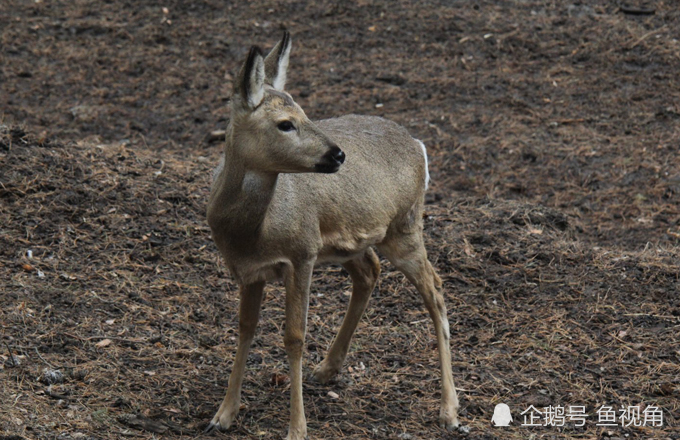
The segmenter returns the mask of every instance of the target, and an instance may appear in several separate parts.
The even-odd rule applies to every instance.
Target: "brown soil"
[[[391,439],[567,439],[680,438],[680,39],[680,11],[674,2],[569,2],[515,1],[425,2],[388,1],[327,2],[219,1],[113,2],[41,0],[0,3],[0,417],[0,439],[196,438],[213,415],[225,391],[236,342],[236,288],[220,261],[204,217],[211,172],[222,148],[211,133],[226,126],[231,82],[251,43],[271,48],[286,27],[292,32],[294,43],[288,89],[313,119],[353,112],[382,115],[403,124],[429,147],[432,181],[426,208],[426,237],[430,257],[444,279],[451,324],[454,374],[469,435],[444,432],[437,426],[439,379],[433,330],[416,291],[387,264],[341,375],[327,387],[307,381],[304,390],[310,438]],[[283,289],[271,285],[244,384],[242,411],[233,430],[217,438],[275,439],[285,437],[288,415],[287,363],[282,343]],[[318,269],[312,291],[305,371],[320,362],[348,305],[348,279],[340,268]],[[589,416],[584,427],[525,427],[520,413],[529,407],[584,405]],[[603,405],[663,409],[663,427],[597,427],[597,411]],[[491,426],[494,405],[508,403],[516,420],[508,429]]]

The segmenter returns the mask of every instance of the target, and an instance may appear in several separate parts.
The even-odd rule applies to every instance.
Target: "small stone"
[[[49,385],[55,384],[59,384],[64,382],[64,374],[60,370],[56,370],[45,368],[41,377],[41,381],[46,384]]]

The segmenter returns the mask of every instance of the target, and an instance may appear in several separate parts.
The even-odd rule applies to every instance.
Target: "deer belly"
[[[350,236],[346,236],[340,233],[331,233],[322,235],[323,246],[318,255],[317,262],[321,263],[330,262],[336,262],[340,263],[354,259],[362,255],[367,248],[383,241],[386,233],[386,229],[382,228],[374,231],[357,233]]]
[[[286,270],[289,265],[286,261],[276,260],[272,261],[245,262],[243,260],[236,264],[228,264],[229,269],[233,276],[237,279],[239,283],[246,284],[250,284],[255,282],[268,281],[274,281],[282,279]]]

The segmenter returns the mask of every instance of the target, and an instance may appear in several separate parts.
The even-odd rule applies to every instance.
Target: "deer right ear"
[[[276,90],[283,91],[284,89],[287,77],[287,72],[291,47],[291,40],[289,31],[285,31],[282,39],[271,51],[267,56],[265,60],[265,64],[266,82]]]
[[[253,109],[261,103],[264,97],[264,89],[265,71],[263,54],[259,47],[253,46],[250,50],[247,59],[240,72],[236,82],[234,94],[238,96],[246,108]]]

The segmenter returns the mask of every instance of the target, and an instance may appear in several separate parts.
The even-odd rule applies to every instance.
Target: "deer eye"
[[[287,121],[278,122],[277,127],[278,129],[284,132],[289,132],[295,130],[295,127],[291,121]]]

